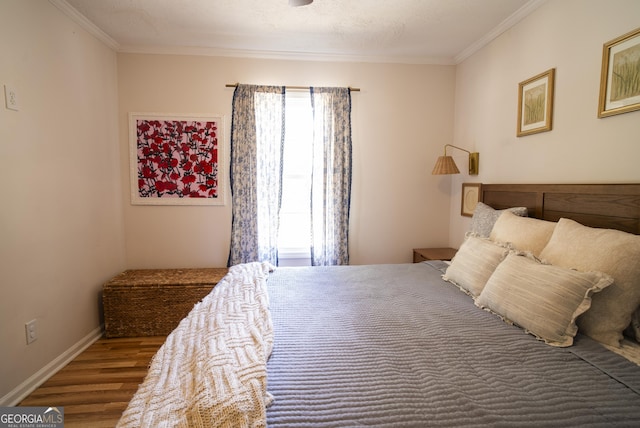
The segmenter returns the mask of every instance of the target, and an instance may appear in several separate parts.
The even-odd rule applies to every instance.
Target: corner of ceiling
[[[65,0],[49,0],[49,2],[65,14],[73,21],[106,45],[117,52],[120,50],[120,44],[103,31],[72,6]]]
[[[454,63],[459,64],[498,37],[503,33],[515,25],[534,11],[548,0],[530,0],[513,14],[499,24],[498,26],[454,57]]]

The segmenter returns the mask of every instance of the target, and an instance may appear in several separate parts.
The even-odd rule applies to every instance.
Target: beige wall
[[[445,245],[448,240],[448,222],[449,186],[430,174],[432,164],[444,144],[451,141],[453,125],[454,67],[442,66],[310,62],[187,56],[118,54],[120,138],[123,204],[126,231],[127,267],[136,268],[226,266],[229,248],[231,216],[231,197],[226,206],[142,206],[130,204],[127,116],[131,112],[222,114],[226,116],[227,158],[233,89],[224,86],[233,82],[285,85],[354,86],[362,89],[352,94],[354,158],[350,244],[351,263],[355,264],[411,261],[412,247]]]
[[[456,72],[455,120],[454,140],[456,145],[476,149],[480,154],[480,175],[472,178],[462,175],[451,178],[451,246],[459,246],[469,225],[469,218],[459,216],[461,183],[465,181],[492,183],[604,183],[640,181],[640,111],[601,119],[597,119],[600,75],[603,44],[639,26],[640,4],[637,0],[554,0],[547,2],[524,20],[458,66]],[[556,69],[555,99],[552,131],[516,138],[518,83],[552,68]],[[460,163],[467,161],[461,156]]]
[[[99,299],[102,283],[125,266],[117,127],[117,74],[115,53],[82,30],[47,1],[2,0],[0,4],[2,23],[0,27],[0,85],[11,84],[17,92],[20,110],[16,112],[4,109],[4,95],[0,107],[0,199],[2,203],[0,214],[0,402],[6,404],[17,398],[9,392],[21,391],[21,384],[87,337],[99,333]],[[39,339],[26,346],[24,323],[33,319],[37,319]]]

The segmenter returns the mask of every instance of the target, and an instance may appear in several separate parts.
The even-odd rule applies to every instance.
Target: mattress
[[[613,353],[589,338],[578,335],[573,346],[568,348],[552,347],[490,313],[475,306],[471,298],[440,278],[446,266],[441,262],[424,262],[415,264],[297,268],[279,268],[269,276],[267,283],[274,336],[274,348],[267,365],[267,388],[274,400],[267,410],[267,426],[299,427],[420,426],[536,426],[640,426],[640,367]]]

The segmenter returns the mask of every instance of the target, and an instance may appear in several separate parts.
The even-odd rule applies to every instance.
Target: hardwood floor
[[[19,406],[64,406],[65,428],[75,427],[91,428],[98,427],[114,427],[146,374],[149,362],[166,338],[166,336],[156,337],[122,338],[101,338],[21,402]]]

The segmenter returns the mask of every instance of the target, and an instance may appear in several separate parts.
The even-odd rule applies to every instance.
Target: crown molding
[[[289,60],[304,61],[333,62],[370,63],[424,64],[437,65],[454,65],[453,58],[427,57],[363,55],[332,53],[314,53],[279,51],[266,51],[226,49],[203,47],[165,46],[121,46],[118,52],[136,54],[152,54],[206,56],[263,59]]]
[[[49,0],[49,2],[65,14],[73,21],[106,45],[115,51],[119,51],[120,47],[120,44],[103,31],[72,6],[65,0]]]
[[[531,0],[502,22],[496,27],[484,36],[454,57],[454,63],[458,64],[466,59],[484,47],[511,28],[538,8],[548,0]]]

